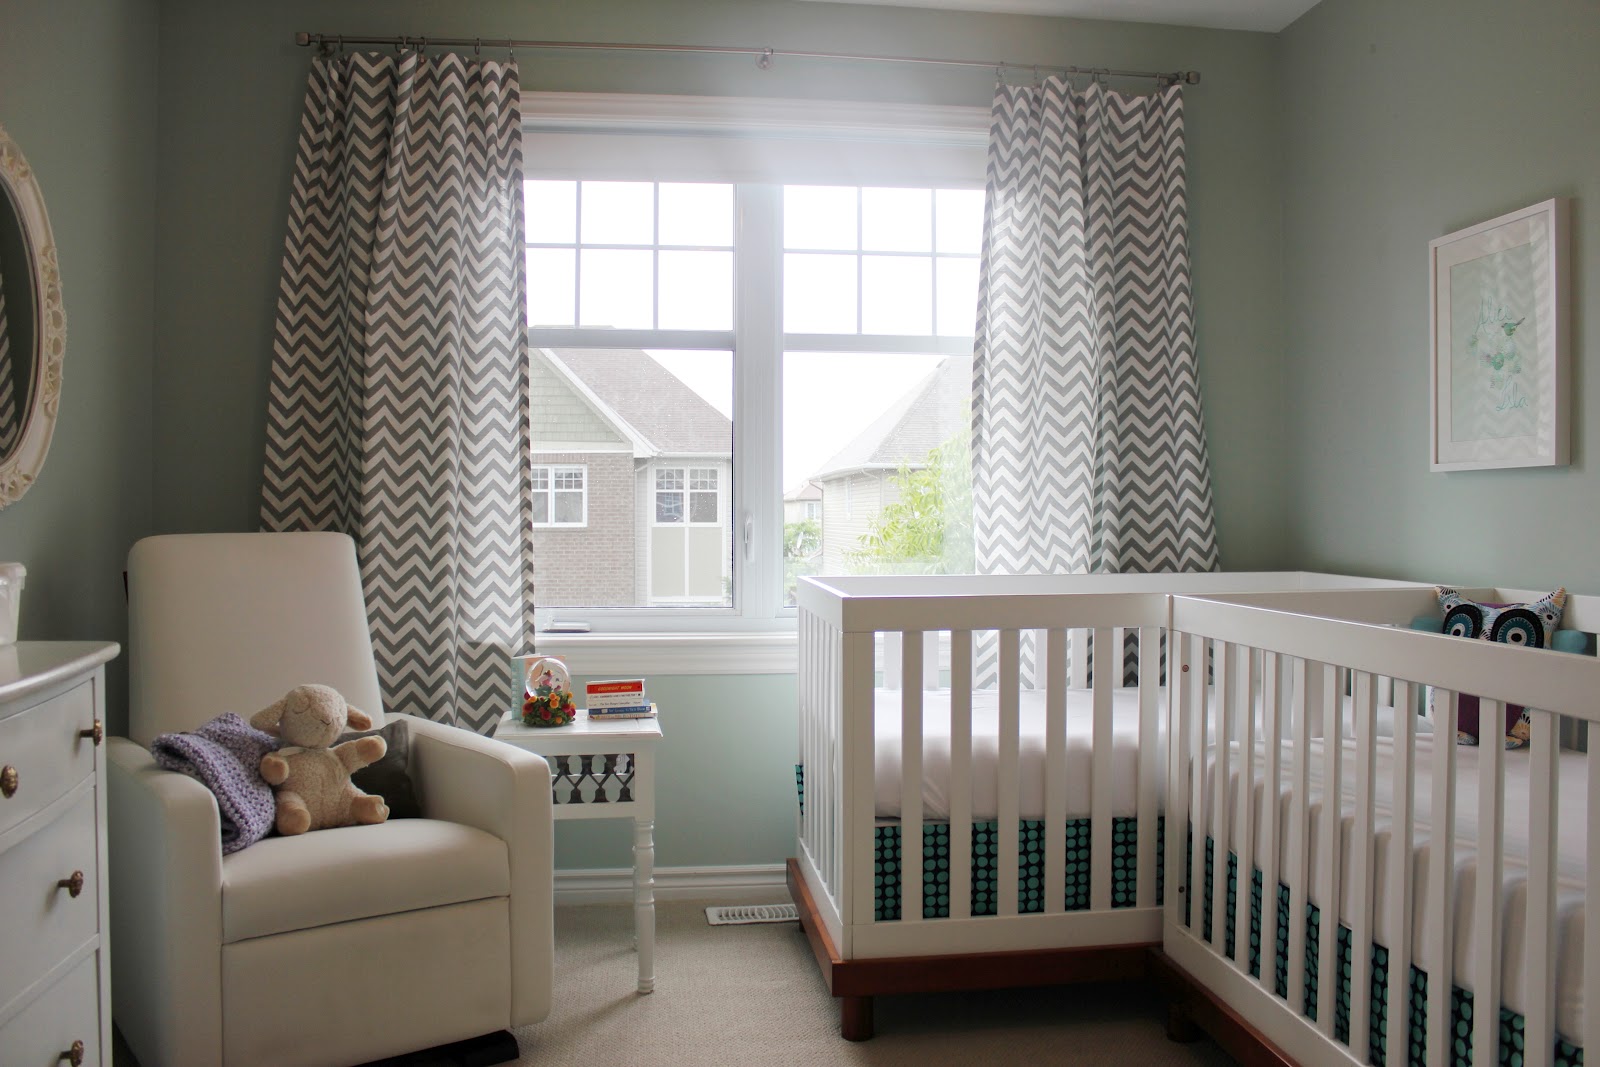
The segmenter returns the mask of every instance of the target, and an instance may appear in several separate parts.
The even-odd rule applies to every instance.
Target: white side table
[[[565,727],[541,728],[523,726],[515,713],[508,713],[496,727],[495,738],[548,758],[553,778],[553,815],[555,819],[630,818],[634,823],[634,869],[636,940],[639,968],[638,993],[651,993],[654,987],[653,961],[655,933],[653,864],[654,860],[655,750],[662,736],[658,719],[591,720],[582,710],[574,722]]]

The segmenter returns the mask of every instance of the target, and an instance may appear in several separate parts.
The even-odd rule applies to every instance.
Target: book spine
[[[647,704],[648,700],[642,692],[637,693],[600,696],[591,694],[587,696],[588,707],[595,708],[632,707]]]
[[[612,707],[590,707],[588,711],[591,718],[647,717],[655,714],[652,704]]]
[[[638,693],[643,691],[645,682],[641,679],[620,679],[616,680],[596,680],[586,683],[586,691],[592,695],[627,693]]]

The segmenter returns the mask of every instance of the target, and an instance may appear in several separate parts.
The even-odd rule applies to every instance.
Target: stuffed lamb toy
[[[385,822],[390,811],[382,797],[365,793],[352,783],[350,774],[381,759],[388,749],[382,737],[367,736],[336,745],[332,744],[347,727],[363,731],[372,727],[371,717],[347,704],[342,695],[328,686],[311,684],[294,687],[285,697],[251,717],[251,725],[288,743],[263,757],[260,764],[261,776],[275,789],[275,827],[281,835],[294,835],[325,828]]]

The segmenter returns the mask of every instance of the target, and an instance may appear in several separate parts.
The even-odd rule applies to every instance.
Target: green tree
[[[974,568],[970,462],[970,431],[965,427],[929,452],[922,466],[903,465],[891,479],[898,490],[898,499],[881,510],[858,540],[858,547],[846,555],[854,573],[971,573]]]
[[[787,604],[795,604],[798,579],[802,575],[815,574],[818,569],[822,547],[820,522],[815,519],[808,518],[784,524],[783,533],[784,598]]]

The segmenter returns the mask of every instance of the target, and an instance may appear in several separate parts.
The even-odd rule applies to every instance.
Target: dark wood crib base
[[[787,862],[787,881],[803,927],[829,992],[840,1001],[842,1037],[852,1041],[866,1041],[874,1035],[873,998],[878,995],[959,991],[1139,979],[1148,976],[1147,953],[1158,945],[1138,944],[1106,947],[1033,950],[843,961],[825,929],[796,859]]]

